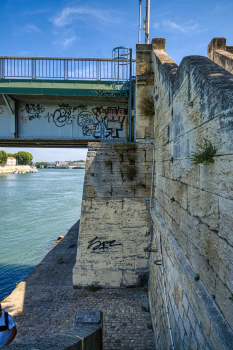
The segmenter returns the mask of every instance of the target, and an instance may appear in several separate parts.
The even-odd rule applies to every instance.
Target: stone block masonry
[[[232,142],[233,128],[232,118],[233,104],[232,74],[207,58],[199,56],[189,56],[184,58],[179,66],[165,53],[165,39],[153,39],[151,45],[137,45],[137,64],[136,99],[140,100],[144,94],[153,92],[155,114],[150,118],[142,113],[138,103],[137,114],[137,141],[150,138],[155,147],[155,174],[154,178],[155,190],[154,194],[155,204],[152,210],[154,221],[151,246],[159,251],[150,253],[150,261],[149,294],[156,349],[160,350],[172,348],[167,317],[161,266],[154,264],[156,260],[163,258],[167,305],[169,313],[172,335],[175,349],[183,350],[192,349],[232,349],[233,339],[233,230],[232,203],[233,146]],[[217,150],[214,163],[194,165],[191,159],[194,152],[200,152],[206,138]],[[209,47],[209,54],[213,56],[217,49],[226,51],[226,43],[219,37]],[[152,125],[153,134],[142,132],[142,125],[145,130]],[[147,81],[142,89],[141,80]],[[147,68],[150,72],[150,76],[145,75]],[[150,91],[146,91],[146,86],[150,86]]]
[[[89,143],[86,165],[80,226],[76,264],[73,271],[73,282],[75,287],[97,284],[103,287],[117,287],[138,286],[144,284],[148,277],[148,254],[144,250],[148,245],[151,239],[151,220],[149,212],[149,201],[151,185],[152,161],[152,145],[144,143],[135,144],[121,143]]]

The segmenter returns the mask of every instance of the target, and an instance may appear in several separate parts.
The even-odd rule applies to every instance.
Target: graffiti
[[[122,246],[122,244],[120,243],[116,243],[115,244],[116,240],[106,241],[100,242],[102,241],[98,239],[98,236],[97,236],[92,240],[88,241],[89,244],[87,248],[88,249],[92,247],[92,251],[101,250],[109,249],[109,247],[118,246]]]
[[[113,91],[107,91],[97,90],[96,92],[98,97],[126,97],[128,96],[128,92],[126,91],[117,91],[111,92]]]
[[[88,106],[85,101],[70,105],[70,103],[61,102],[61,104],[50,106],[45,106],[38,103],[27,103],[22,106],[22,115],[20,118],[24,124],[29,124],[33,127],[33,123],[28,123],[28,121],[39,120],[45,119],[45,121],[59,128],[63,127],[68,128],[69,125],[73,125],[72,130],[72,134],[80,133],[80,137],[92,139],[104,139],[108,140],[116,138],[127,138],[126,130],[128,125],[127,116],[128,112],[127,108],[117,107],[106,107],[102,106],[93,108]]]
[[[3,108],[1,106],[0,108],[0,114],[3,114],[4,112]]]
[[[73,107],[73,112],[78,109],[85,110],[87,109],[87,105],[80,104],[80,105]]]
[[[45,108],[41,106],[39,105],[41,104],[26,104],[24,109],[22,110],[21,111],[21,112],[26,111],[29,115],[29,120],[35,119],[36,118],[40,119],[41,117],[41,112],[42,114],[45,110]]]
[[[101,108],[95,108],[92,110],[94,115],[96,116],[98,121],[101,123],[101,116],[102,118],[102,124],[103,136],[105,139],[110,138],[118,138],[119,136],[119,131],[123,131],[124,122],[127,114],[128,110],[123,108],[109,107],[105,109]]]
[[[66,125],[67,124],[72,124],[73,121],[75,117],[72,114],[71,116],[72,107],[67,104],[61,104],[59,109],[56,109],[54,113],[49,113],[49,111],[45,117],[46,118],[48,118],[48,122],[50,122],[51,117],[53,121],[57,127],[62,127]]]
[[[23,123],[27,124],[27,121],[31,119],[30,118],[29,116],[21,116],[20,119],[21,121],[22,119]]]
[[[98,107],[92,109],[92,113],[88,111],[84,111],[79,114],[78,119],[78,125],[82,127],[82,132],[83,136],[88,137],[93,137],[96,139],[101,138],[101,134],[104,139],[111,138],[119,138],[119,131],[123,131],[124,122],[127,114],[129,110],[122,108],[110,107],[106,108]]]
[[[95,136],[95,133],[97,129],[98,123],[95,122],[95,118],[93,114],[92,113],[87,111],[84,111],[80,113],[78,117],[78,125],[82,127],[82,130],[83,136]]]
[[[83,136],[88,137],[93,137],[97,139],[102,137],[106,139],[109,138],[119,138],[119,131],[123,131],[123,126],[128,110],[123,108],[110,107],[106,108],[98,107],[92,109],[92,113],[88,111],[83,111],[79,114],[78,119],[78,125],[82,127],[82,132]]]

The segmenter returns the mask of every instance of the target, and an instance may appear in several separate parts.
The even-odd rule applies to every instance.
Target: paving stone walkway
[[[151,324],[150,314],[142,309],[142,307],[148,308],[148,293],[146,287],[119,289],[102,289],[93,293],[84,289],[73,289],[72,280],[72,270],[75,263],[76,255],[79,223],[76,223],[69,231],[62,241],[50,251],[40,264],[28,275],[4,301],[2,305],[4,309],[12,314],[17,324],[18,332],[16,343],[46,335],[53,333],[63,332],[72,329],[74,317],[78,309],[98,309],[103,311],[104,320],[103,324],[104,330],[104,349],[144,350],[155,349],[154,342],[153,331],[147,328],[147,324]]]

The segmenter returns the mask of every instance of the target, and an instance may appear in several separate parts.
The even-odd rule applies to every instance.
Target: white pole
[[[141,1],[143,0],[139,0],[139,29],[138,40],[138,44],[140,44],[141,30]]]
[[[150,16],[150,0],[146,0],[146,8],[145,29],[145,44],[149,44],[149,32]]]

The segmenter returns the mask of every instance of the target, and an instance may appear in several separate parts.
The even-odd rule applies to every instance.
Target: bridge
[[[113,59],[74,58],[4,57],[0,57],[0,146],[49,147],[87,147],[88,141],[126,141],[131,140],[135,123],[133,125],[132,112],[134,89],[135,62],[132,58],[132,51],[125,48],[115,48]]]

